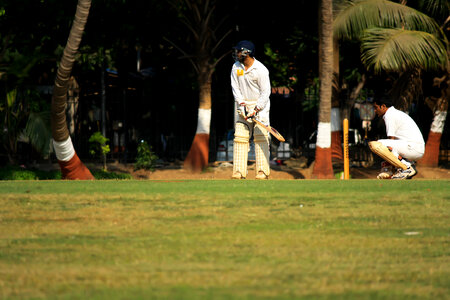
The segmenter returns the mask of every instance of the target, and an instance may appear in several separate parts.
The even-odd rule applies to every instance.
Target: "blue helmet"
[[[237,53],[240,52],[241,52],[241,57],[244,58],[248,55],[251,57],[254,57],[255,49],[255,47],[253,43],[247,40],[243,40],[239,42],[238,42],[236,46],[233,47],[234,50],[233,55],[234,59],[237,60]]]

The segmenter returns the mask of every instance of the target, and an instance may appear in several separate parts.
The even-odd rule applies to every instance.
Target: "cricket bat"
[[[258,120],[255,116],[254,116],[250,118],[250,119],[265,129],[270,133],[277,139],[282,142],[285,142],[285,138],[274,128],[268,125],[263,124],[262,122]],[[246,117],[242,115],[241,111],[238,111],[239,114],[245,118]]]
[[[270,133],[277,139],[282,142],[285,142],[285,138],[274,128],[268,125],[263,124],[263,123],[256,118],[254,117],[250,118],[257,124],[264,128]]]

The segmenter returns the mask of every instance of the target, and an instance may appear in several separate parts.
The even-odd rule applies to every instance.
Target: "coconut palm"
[[[229,52],[224,53],[218,57],[216,55],[217,50],[224,40],[232,31],[230,30],[218,37],[216,33],[222,22],[216,27],[213,23],[216,6],[214,1],[204,0],[197,1],[182,0],[172,3],[180,14],[181,21],[189,31],[189,39],[193,39],[190,43],[194,49],[191,54],[170,40],[166,39],[169,42],[183,54],[183,58],[188,58],[197,74],[197,80],[199,87],[199,99],[198,120],[196,133],[190,149],[184,163],[185,168],[189,169],[196,172],[203,170],[208,164],[211,109],[212,104],[211,93],[212,76],[217,65]]]
[[[52,99],[51,114],[52,136],[54,141],[55,152],[60,166],[63,178],[68,179],[94,179],[91,173],[81,161],[78,157],[73,147],[66,120],[66,109],[68,85],[72,69],[81,40],[85,25],[88,17],[91,4],[91,0],[78,0],[74,21],[58,69],[55,82]]]
[[[318,179],[333,178],[333,172],[331,152],[331,104],[332,92],[333,70],[333,17],[332,0],[322,0],[319,10],[320,18],[319,24],[320,28],[319,32],[320,36],[319,41],[319,67],[320,89],[319,120],[318,126],[316,147],[315,160],[313,172],[313,177]]]
[[[376,73],[385,72],[397,73],[401,75],[394,86],[394,91],[398,86],[403,86],[402,91],[396,93],[398,99],[408,104],[417,95],[410,92],[412,89],[421,90],[418,86],[422,84],[420,78],[421,70],[430,71],[440,71],[445,73],[443,81],[449,80],[449,44],[443,30],[449,20],[447,17],[450,10],[448,1],[434,0],[422,1],[420,7],[432,13],[441,14],[447,18],[441,28],[436,20],[422,12],[402,4],[384,0],[355,0],[345,2],[336,18],[334,25],[334,32],[337,37],[344,39],[359,39],[361,43],[361,59],[366,68]],[[426,154],[420,163],[430,165],[437,165],[440,141],[447,112],[448,104],[446,85],[442,83],[442,96],[436,100],[433,107],[434,119],[426,145]],[[404,84],[400,79],[407,79],[408,84]],[[433,157],[431,164],[429,156]]]

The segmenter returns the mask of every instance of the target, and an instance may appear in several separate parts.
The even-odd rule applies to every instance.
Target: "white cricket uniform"
[[[269,125],[270,101],[271,88],[268,69],[262,63],[255,59],[251,67],[246,70],[243,64],[239,62],[234,62],[231,73],[231,83],[233,95],[236,103],[237,109],[242,102],[248,107],[253,107],[257,106],[259,108],[258,117],[264,124]],[[257,175],[261,170],[266,176],[270,176],[269,155],[269,135],[267,131],[254,123],[246,121],[243,117],[236,112],[235,119],[235,130],[233,164],[233,173],[237,172],[241,173],[243,177],[247,177],[247,171],[249,140],[253,133],[255,145],[256,164],[255,169]]]
[[[231,85],[233,94],[237,107],[239,107],[240,103],[244,103],[249,106],[257,106],[260,110],[258,114],[260,120],[267,125],[269,125],[270,99],[269,99],[271,92],[271,88],[268,69],[260,62],[255,59],[252,66],[246,70],[243,64],[239,62],[234,62],[231,73]],[[237,116],[235,120],[238,120]]]
[[[382,139],[378,141],[384,145],[392,148],[392,152],[396,157],[399,155],[410,161],[415,161],[419,159],[424,155],[425,149],[425,143],[420,130],[417,125],[411,117],[405,113],[396,109],[391,105],[386,112],[383,117],[386,127],[386,133],[388,137],[393,137],[396,139]],[[402,160],[403,163],[409,167],[410,163],[406,161]]]

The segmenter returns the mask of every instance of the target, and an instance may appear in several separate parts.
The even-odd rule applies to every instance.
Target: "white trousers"
[[[392,148],[392,152],[397,158],[400,154],[401,157],[406,159],[410,161],[416,161],[423,157],[425,150],[425,145],[420,143],[413,143],[402,140],[386,139],[381,139],[377,142],[381,142],[384,146]],[[411,164],[402,160],[408,168]]]

